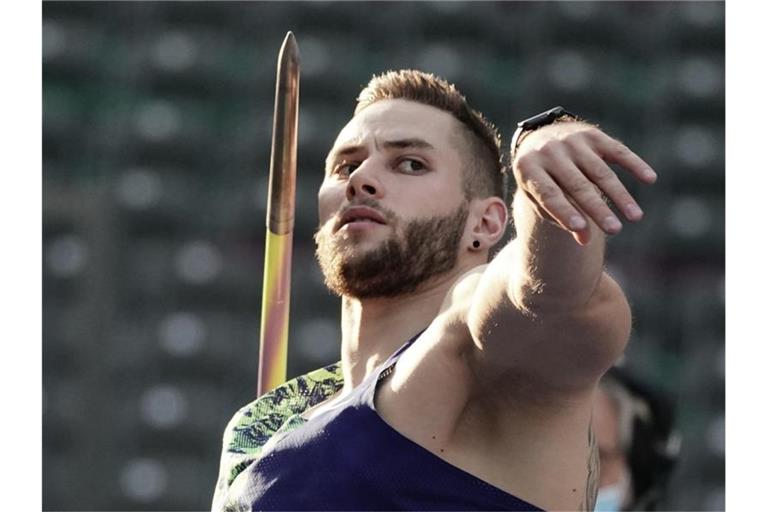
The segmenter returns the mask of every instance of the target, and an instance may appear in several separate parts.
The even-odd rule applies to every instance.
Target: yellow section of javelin
[[[286,381],[288,344],[288,326],[290,302],[290,279],[292,244],[292,232],[285,234],[276,234],[267,229],[262,304],[259,371],[259,395],[273,389]]]

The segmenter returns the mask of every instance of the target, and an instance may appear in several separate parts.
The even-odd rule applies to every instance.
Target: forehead
[[[334,144],[334,148],[353,145],[362,145],[370,141],[376,143],[385,140],[400,140],[418,138],[426,141],[439,150],[449,150],[455,148],[455,139],[461,124],[449,113],[433,107],[409,100],[393,99],[379,101],[369,106],[353,117],[341,131]]]

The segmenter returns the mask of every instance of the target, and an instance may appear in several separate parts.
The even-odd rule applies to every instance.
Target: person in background
[[[680,439],[673,427],[673,409],[667,397],[658,391],[643,383],[623,368],[613,367],[601,380],[596,396],[593,422],[599,450],[601,471],[595,511],[604,512],[638,510],[655,510],[662,498],[679,453]]]

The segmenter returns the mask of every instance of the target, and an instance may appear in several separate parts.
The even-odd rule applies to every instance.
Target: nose
[[[383,194],[383,186],[380,180],[376,176],[371,167],[371,162],[367,162],[369,165],[363,164],[352,172],[348,180],[346,191],[347,200],[351,200],[355,198],[360,199],[365,197],[370,198],[380,199]]]

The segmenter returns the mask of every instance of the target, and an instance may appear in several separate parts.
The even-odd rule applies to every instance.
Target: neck
[[[382,363],[408,340],[426,328],[438,314],[448,291],[462,271],[458,268],[429,282],[412,293],[395,297],[360,299],[346,296],[342,298],[342,336],[341,359],[345,383],[344,393],[352,390],[372,371]]]

